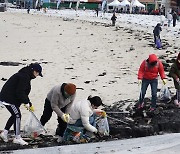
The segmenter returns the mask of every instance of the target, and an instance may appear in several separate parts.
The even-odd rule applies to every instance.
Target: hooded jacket
[[[63,107],[67,106],[66,109],[67,112],[70,108],[75,98],[76,93],[73,95],[67,98],[64,95],[64,86],[67,84],[65,83],[62,84],[58,85],[53,87],[49,92],[47,95],[47,99],[50,101],[51,105],[52,108],[55,113],[60,117],[64,114],[61,110],[61,108],[65,108]]]
[[[94,111],[93,113],[93,107],[92,109],[90,101],[86,99],[87,100],[83,100],[75,103],[74,102],[71,108],[69,114],[70,112],[70,116],[71,118],[69,124],[75,124],[78,119],[81,119],[83,125],[85,129],[91,132],[97,132],[97,129],[89,123],[89,118],[92,114],[93,116]]]
[[[157,57],[155,54],[151,54],[148,59],[143,61],[140,66],[138,73],[138,79],[147,79],[151,80],[159,78],[158,77],[158,72],[160,75],[161,79],[164,79],[166,77],[164,72],[164,68],[162,63]],[[157,61],[157,64],[155,66],[151,66],[150,63],[154,62]]]
[[[19,106],[23,103],[26,104],[30,103],[30,100],[28,96],[31,90],[31,79],[35,78],[33,74],[33,72],[29,65],[27,66],[18,71],[16,74],[12,75],[4,85],[0,93],[0,100],[10,104],[15,104],[13,105]]]
[[[153,31],[153,32],[155,36],[159,36],[161,31],[162,31],[162,29],[160,25],[161,24],[157,24]]]
[[[178,82],[177,83],[177,78],[179,78],[180,80],[180,63],[178,62],[178,58],[180,61],[180,52],[176,60],[172,65],[170,69],[169,76],[173,78],[175,87],[176,89],[180,90],[180,86]]]

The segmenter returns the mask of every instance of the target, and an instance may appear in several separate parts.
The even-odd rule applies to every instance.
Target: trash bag
[[[101,136],[109,136],[109,124],[107,118],[108,117],[102,118],[102,117],[98,119],[96,123],[98,131]]]
[[[156,47],[157,49],[161,48],[162,44],[161,46],[161,40],[158,38],[156,38]]]
[[[169,102],[171,99],[171,93],[167,86],[163,86],[160,91],[159,96],[159,100],[166,102]]]
[[[29,118],[27,120],[23,129],[23,130],[25,134],[34,138],[35,138],[44,131],[42,128],[42,127],[39,122],[40,121],[36,121],[38,120],[32,115],[34,114],[30,112]]]

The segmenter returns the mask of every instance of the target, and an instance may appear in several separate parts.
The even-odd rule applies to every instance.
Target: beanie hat
[[[30,66],[32,70],[38,72],[39,74],[39,76],[43,77],[42,72],[42,66],[41,68],[40,64],[36,63],[32,63]]]
[[[92,104],[97,107],[100,107],[98,106],[103,105],[101,98],[99,96],[95,96],[93,97],[89,96],[88,99],[90,102]]]
[[[71,83],[67,83],[64,87],[65,92],[70,95],[71,95],[75,94],[76,90],[76,86],[75,85]]]

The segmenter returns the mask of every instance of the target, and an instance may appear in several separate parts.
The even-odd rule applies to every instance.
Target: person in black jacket
[[[27,5],[27,12],[29,15],[30,11],[30,0]]]
[[[21,137],[20,133],[21,119],[21,115],[20,108],[21,104],[29,104],[29,110],[34,111],[34,108],[28,96],[31,90],[31,80],[36,78],[38,75],[42,77],[42,67],[37,63],[33,63],[21,69],[16,73],[9,78],[2,88],[2,89],[0,93],[0,99],[1,103],[3,103],[7,109],[11,114],[11,116],[8,120],[4,129],[1,133],[0,136],[4,141],[4,142],[8,142],[8,132],[12,125],[14,125],[15,137],[13,141],[13,143],[14,143],[22,145],[28,145],[28,143],[24,141]]]
[[[160,39],[160,32],[162,31],[161,24],[159,22],[155,27],[153,31],[154,35],[154,42],[156,45],[156,40],[157,38]]]
[[[176,25],[176,23],[178,16],[175,10],[172,15],[173,17],[173,27],[177,26]]]
[[[112,26],[115,26],[116,18],[117,18],[115,14],[115,12],[114,12],[112,17],[111,18],[112,22]]]

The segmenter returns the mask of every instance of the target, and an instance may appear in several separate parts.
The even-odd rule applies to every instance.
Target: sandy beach
[[[39,77],[32,81],[32,89],[30,94],[30,98],[35,107],[35,113],[39,119],[42,114],[45,99],[47,94],[52,87],[63,82],[71,82],[77,85],[77,94],[76,101],[86,98],[90,95],[99,95],[102,99],[104,104],[109,105],[121,100],[137,100],[139,95],[139,88],[137,84],[137,73],[140,63],[147,58],[150,53],[156,53],[158,56],[167,54],[167,51],[173,51],[172,57],[176,55],[180,50],[180,31],[179,33],[180,25],[179,21],[175,28],[171,28],[164,27],[160,37],[164,39],[170,44],[169,48],[158,50],[147,44],[153,44],[153,37],[152,32],[153,28],[161,18],[153,16],[146,16],[146,21],[142,16],[136,15],[123,16],[119,14],[116,26],[112,28],[110,18],[111,14],[101,17],[96,17],[94,12],[88,12],[79,11],[77,15],[75,11],[69,10],[65,10],[59,11],[49,10],[46,14],[32,10],[28,15],[25,10],[9,10],[0,14],[0,50],[1,58],[0,62],[20,62],[19,66],[6,66],[0,65],[0,88],[6,82],[1,79],[7,79],[21,68],[33,62],[40,62],[43,68],[43,78]],[[9,116],[9,112],[4,108],[0,108],[0,130],[2,130]],[[56,128],[57,123],[55,113],[45,127],[52,135]],[[29,115],[22,105],[22,128],[26,120]],[[168,86],[173,88],[173,83],[169,81]],[[159,89],[162,85],[161,80],[159,82]],[[141,17],[140,21],[135,20]],[[133,50],[129,49],[133,46]],[[151,94],[148,92],[147,96]]]

